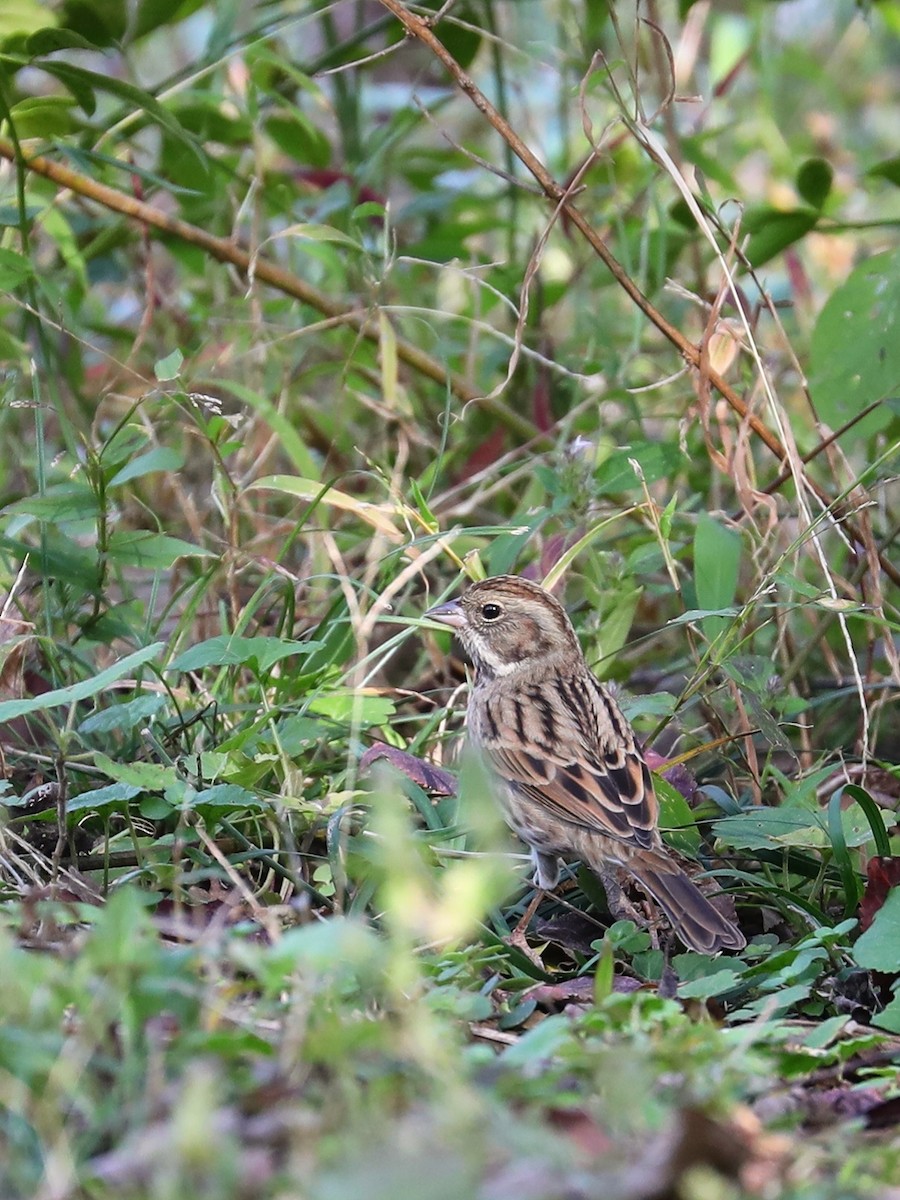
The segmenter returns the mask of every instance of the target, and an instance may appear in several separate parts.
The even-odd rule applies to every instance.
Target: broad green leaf
[[[185,358],[177,347],[166,356],[155,363],[154,373],[157,380],[163,382],[170,381],[178,377]]]
[[[876,970],[895,975],[900,971],[900,886],[895,886],[890,890],[884,903],[875,916],[871,925],[855,942],[852,953],[859,966],[871,970]]]
[[[86,593],[94,593],[100,584],[100,570],[95,546],[83,546],[52,525],[45,527],[42,547],[37,549],[24,542],[0,536],[0,546],[10,550],[21,559],[27,556],[33,556],[36,563],[46,562],[46,571],[59,581],[73,584]],[[47,558],[42,558],[44,552]]]
[[[113,533],[109,540],[106,553],[108,558],[120,565],[136,566],[149,570],[167,570],[180,558],[200,557],[204,558],[213,557],[212,551],[201,548],[180,539],[146,531],[124,531]]]
[[[266,133],[282,151],[298,162],[314,168],[326,168],[331,160],[331,146],[327,137],[318,126],[297,109],[282,109],[266,118],[264,125]]]
[[[814,810],[797,804],[772,808],[759,808],[717,820],[713,825],[713,833],[735,848],[741,849],[790,848],[830,849],[832,843],[828,828],[827,814],[818,807]],[[841,812],[841,825],[846,845],[853,848],[874,840],[871,826],[863,810],[854,805]]]
[[[812,158],[802,163],[797,173],[797,189],[802,198],[815,209],[821,210],[831,190],[833,179],[833,169],[827,160],[819,158]]]
[[[867,176],[878,178],[883,178],[896,186],[900,187],[900,155],[883,160],[866,171]]]
[[[807,809],[796,806],[783,806],[779,808],[756,808],[751,811],[719,819],[712,824],[712,833],[736,849],[781,848],[786,841],[796,842],[805,838],[811,840],[810,831],[814,828],[815,820],[813,814]]]
[[[279,638],[262,636],[252,637],[221,635],[195,645],[175,658],[166,667],[166,671],[195,671],[211,666],[227,666],[242,665],[253,662],[260,671],[266,671],[279,660],[295,655],[306,655],[321,648],[322,643],[315,641],[288,641]]]
[[[67,815],[88,810],[101,811],[106,808],[115,807],[120,808],[126,806],[129,801],[140,795],[144,789],[138,786],[121,782],[117,782],[104,787],[79,794],[68,801],[66,808]]]
[[[33,57],[39,57],[65,50],[77,49],[92,50],[98,49],[97,44],[90,41],[71,29],[55,27],[39,29],[26,40],[25,47],[26,53]]]
[[[687,982],[679,983],[678,988],[679,999],[690,999],[707,1000],[713,997],[724,994],[731,990],[741,982],[741,974],[731,968],[726,968],[709,975],[701,976]]]
[[[820,313],[813,331],[810,350],[809,387],[819,418],[834,431],[872,403],[896,394],[900,388],[900,249],[895,248],[866,259],[831,296]],[[893,417],[887,405],[881,405],[843,434],[841,442],[851,447],[887,426]]]
[[[818,213],[813,210],[782,211],[773,209],[764,209],[748,214],[745,225],[751,232],[746,253],[750,262],[757,268],[763,265],[782,251],[799,240],[814,228],[818,220]]]
[[[509,1047],[502,1053],[500,1061],[507,1067],[537,1069],[539,1064],[545,1064],[567,1045],[572,1044],[575,1036],[571,1019],[559,1013],[546,1017],[521,1036],[515,1044]]]
[[[660,808],[659,827],[667,836],[666,840],[677,849],[690,855],[696,853],[700,845],[700,835],[691,809],[682,793],[667,780],[657,774],[653,777]]]
[[[136,40],[164,25],[171,26],[184,20],[203,7],[204,0],[138,0],[136,6],[136,15],[132,22],[131,13],[132,9],[130,5],[127,10],[128,20],[127,31],[130,35],[130,41]]]
[[[732,605],[737,591],[741,556],[741,537],[736,531],[725,526],[707,514],[701,514],[698,520],[694,540],[694,583],[698,605],[704,609],[724,609]],[[712,641],[729,623],[724,617],[707,617],[701,622],[705,635]]]
[[[108,482],[107,487],[119,486],[124,483],[151,473],[161,471],[175,471],[180,470],[184,463],[183,455],[173,449],[165,447],[156,447],[128,463],[119,469]]]
[[[339,690],[324,694],[316,698],[309,706],[309,711],[338,721],[347,722],[355,721],[364,726],[380,725],[388,721],[395,711],[395,704],[388,698],[363,689],[362,691]]]
[[[260,809],[266,806],[259,796],[245,788],[235,784],[227,783],[220,783],[196,792],[192,798],[190,807],[194,808],[205,806],[224,808]]]
[[[79,724],[78,731],[83,735],[116,732],[129,732],[137,727],[147,725],[167,703],[167,696],[149,693],[123,703],[113,704],[92,714]]]
[[[132,653],[89,679],[30,698],[0,702],[0,722],[9,721],[20,716],[82,701],[103,691],[124,676],[134,673],[158,655],[164,648],[163,642],[157,642]]]
[[[641,489],[641,482],[631,460],[638,462],[646,483],[651,484],[673,475],[681,461],[681,454],[677,446],[666,442],[638,442],[626,449],[613,452],[598,466],[594,474],[595,487],[599,492],[612,493]]]
[[[229,954],[237,964],[252,974],[269,994],[279,994],[286,986],[292,986],[299,971],[307,981],[316,975],[339,986],[350,986],[361,977],[378,976],[384,971],[384,946],[376,933],[363,921],[335,915],[326,922],[313,922],[307,925],[290,929],[274,944],[266,944],[262,941],[233,940],[229,948]]]
[[[67,96],[47,96],[45,97],[30,97],[19,102],[12,108],[12,121],[19,139],[34,138],[49,139],[68,135],[81,128],[82,124],[73,114],[75,104],[72,98]]]
[[[871,1019],[871,1023],[875,1026],[896,1034],[900,1034],[900,992],[888,1003],[883,1011],[874,1015]]]
[[[119,763],[97,750],[94,755],[95,766],[109,778],[142,790],[159,791],[171,786],[179,780],[175,767],[157,763]]]
[[[14,502],[1,511],[6,514],[23,514],[42,521],[62,523],[95,518],[100,514],[96,496],[86,482],[76,480],[62,484],[52,485],[47,488],[43,495],[33,495]]]

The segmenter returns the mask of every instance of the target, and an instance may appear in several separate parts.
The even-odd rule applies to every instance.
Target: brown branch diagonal
[[[729,383],[708,364],[701,347],[692,342],[651,303],[607,247],[600,234],[567,195],[567,189],[557,181],[463,69],[435,34],[429,22],[407,9],[400,0],[379,0],[401,22],[408,34],[416,38],[437,57],[457,84],[530,172],[550,201],[562,211],[570,225],[576,227],[623,290],[647,318],[679,352],[690,367],[700,373],[759,438],[782,465],[787,461],[787,451],[778,438],[748,406]],[[805,483],[827,509],[833,509],[833,504],[826,491],[808,476],[804,476]],[[863,544],[863,536],[853,522],[843,514],[834,513],[856,544]],[[894,582],[900,584],[900,572],[884,554],[880,556],[881,567]]]

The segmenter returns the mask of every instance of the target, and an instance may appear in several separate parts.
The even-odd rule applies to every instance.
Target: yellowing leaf
[[[333,487],[323,488],[322,484],[314,480],[284,475],[274,475],[263,478],[247,486],[249,490],[270,490],[293,496],[310,502],[316,501],[353,514],[396,543],[403,543],[407,536],[396,527],[386,506],[380,506],[354,497]]]

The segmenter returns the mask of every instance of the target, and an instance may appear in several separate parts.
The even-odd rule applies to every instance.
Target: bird
[[[502,575],[475,582],[460,596],[430,608],[424,616],[455,631],[475,668],[465,715],[468,742],[483,757],[509,825],[530,850],[535,870],[534,884],[542,891],[553,891],[560,879],[560,859],[578,858],[606,883],[623,867],[662,909],[678,937],[688,949],[704,954],[741,949],[747,943],[739,929],[716,908],[666,849],[658,828],[659,806],[650,772],[633,731],[611,692],[591,672],[565,608],[546,589],[520,576]]]

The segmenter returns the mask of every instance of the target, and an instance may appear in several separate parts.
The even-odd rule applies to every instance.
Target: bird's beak
[[[458,600],[452,600],[430,608],[424,613],[424,617],[456,629],[462,629],[467,623],[465,614]]]

